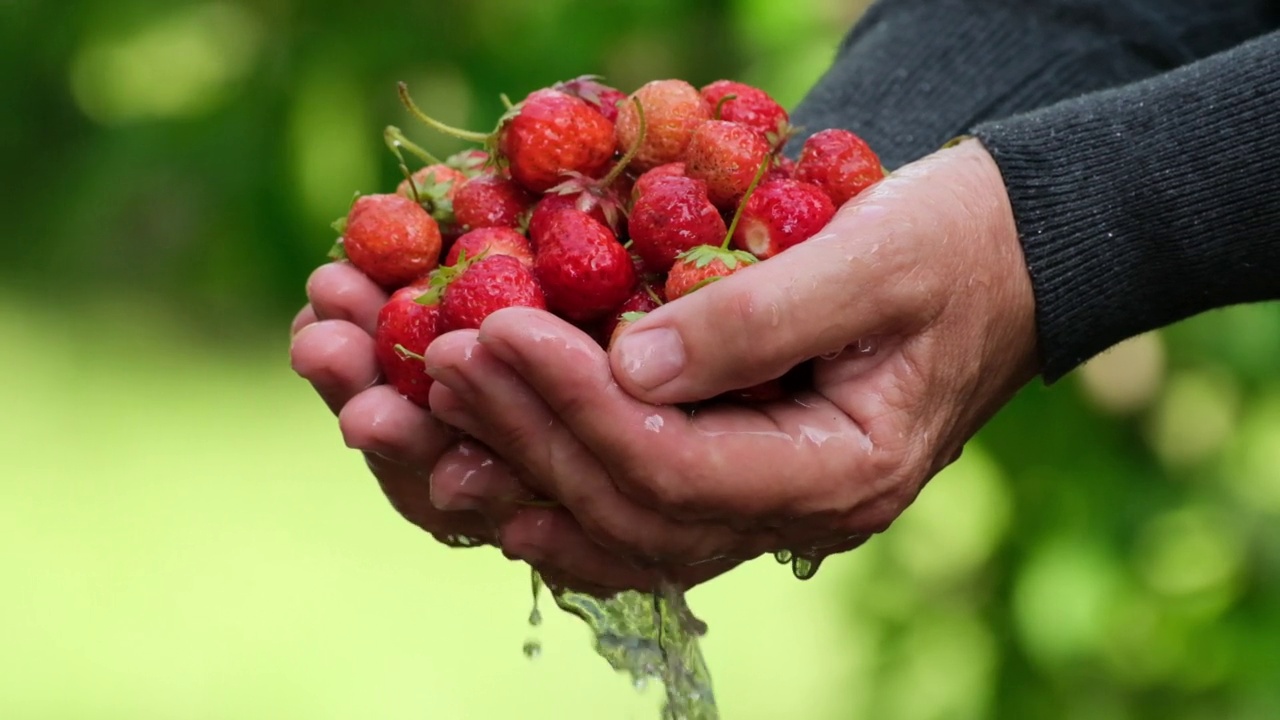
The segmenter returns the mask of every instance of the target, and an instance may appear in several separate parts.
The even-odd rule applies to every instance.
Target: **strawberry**
[[[749,253],[739,250],[730,250],[714,246],[702,245],[681,253],[668,274],[664,288],[666,297],[669,303],[710,283],[732,274],[751,264],[758,262],[757,258]]]
[[[772,134],[771,145],[776,148],[788,131],[789,117],[788,112],[766,92],[760,89],[743,83],[727,80],[719,80],[703,87],[700,92],[707,104],[713,108],[716,119],[738,123],[752,128],[767,138]]]
[[[515,258],[527,268],[532,268],[534,256],[528,239],[514,229],[501,227],[477,228],[460,236],[447,253],[444,265],[454,266],[466,258],[476,258],[484,256],[508,255]]]
[[[467,175],[461,171],[442,163],[429,165],[419,169],[412,174],[412,186],[409,179],[401,181],[396,190],[396,194],[424,203],[438,203],[443,200],[452,201],[458,190],[467,179]],[[413,194],[416,187],[417,195]]]
[[[553,216],[563,209],[574,209],[584,212],[603,224],[609,225],[603,209],[593,196],[585,193],[574,195],[566,195],[551,193],[541,197],[533,208],[530,218],[528,232],[532,247],[536,249],[547,229]]]
[[[724,219],[708,198],[706,184],[699,180],[680,176],[658,178],[651,182],[635,201],[628,222],[633,251],[643,259],[647,271],[660,273],[667,272],[680,253],[700,245],[717,243],[725,236],[726,230]]]
[[[693,86],[682,80],[669,79],[648,82],[630,96],[635,102],[620,105],[616,126],[618,149],[624,152],[641,139],[641,116],[636,103],[642,108],[648,126],[638,151],[630,164],[631,169],[642,172],[663,164],[680,161],[696,127],[711,117],[711,108]]]
[[[645,136],[645,118],[642,110],[639,110],[640,131],[636,141],[603,178],[593,179],[580,173],[571,173],[568,179],[548,190],[546,197],[560,196],[571,199],[573,207],[583,212],[596,213],[611,231],[617,234],[623,223],[625,210],[625,199],[629,192],[629,180],[625,171],[639,150]],[[549,217],[559,205],[552,203],[547,205],[544,217]]]
[[[425,371],[422,357],[430,343],[438,336],[440,308],[439,304],[419,304],[414,300],[429,290],[429,281],[422,280],[395,291],[378,312],[374,336],[376,359],[386,381],[412,402],[422,407],[428,407],[428,396],[433,380]]]
[[[413,102],[404,83],[399,83],[401,101],[416,118],[437,130],[460,139],[481,142],[491,157],[496,153],[508,167],[511,177],[530,192],[541,193],[561,182],[572,172],[591,177],[602,173],[613,156],[616,141],[614,125],[584,100],[558,90],[548,88],[535,91],[504,114],[493,133],[480,133],[454,128],[425,115]]]
[[[602,345],[606,350],[610,350],[616,342],[618,337],[632,324],[641,318],[647,315],[648,311],[629,311],[621,314],[617,319],[616,323],[609,326],[608,332],[601,335]]]
[[[774,156],[773,164],[765,176],[764,181],[776,179],[794,179],[796,166],[795,162],[790,158],[784,155],[779,154]]]
[[[730,249],[730,245],[745,212],[771,163],[767,159],[760,164],[750,182],[728,228],[719,244],[705,243],[679,252],[669,270],[664,287],[666,302],[672,302],[710,283],[737,272],[748,265],[756,263],[760,260],[748,251]],[[677,180],[669,179],[657,186],[661,190]]]
[[[480,149],[469,149],[458,152],[446,158],[444,164],[463,173],[468,178],[478,175],[490,164],[490,154]]]
[[[600,76],[585,75],[574,79],[557,83],[551,87],[584,100],[611,122],[616,122],[618,111],[618,103],[627,99],[627,95],[621,91],[600,82]]]
[[[423,207],[413,200],[394,194],[364,195],[355,200],[345,220],[340,222],[342,234],[335,256],[346,258],[373,281],[385,288],[398,288],[425,276],[438,265],[442,242],[439,225]]]
[[[852,198],[884,177],[885,172],[878,157],[866,142],[850,131],[839,129],[827,129],[816,133],[807,139],[802,147],[795,174],[796,179],[817,185],[825,191],[838,208]]]
[[[535,198],[507,176],[490,171],[472,178],[463,184],[453,198],[453,213],[459,227],[463,232],[484,227],[519,227],[524,215],[532,206]]]
[[[622,303],[629,295],[636,282],[636,277],[629,253],[606,226],[581,211],[566,208],[553,216],[538,244],[534,269],[546,295],[548,309],[574,323],[586,323],[598,319]]]
[[[656,288],[641,280],[640,284],[623,303],[606,316],[601,328],[600,336],[606,340],[614,336],[623,322],[624,316],[630,313],[646,313],[659,307],[663,304],[663,287]]]
[[[668,163],[651,169],[641,174],[632,185],[631,194],[632,204],[640,194],[647,191],[648,187],[664,177],[677,176],[686,177],[686,165],[682,162]]]
[[[615,139],[613,124],[584,100],[555,90],[546,89],[533,92],[518,106],[513,116],[500,133],[499,150],[509,163],[511,176],[532,192],[544,192],[555,186],[572,174],[593,177],[603,173],[614,155]]]
[[[546,298],[532,271],[512,256],[499,254],[474,259],[463,264],[446,268],[449,272],[442,273],[433,290],[417,301],[428,305],[439,297],[440,311],[440,326],[442,333],[462,329],[477,329],[488,316],[500,309],[517,306],[546,309]]]
[[[687,147],[684,162],[687,176],[705,181],[709,198],[719,209],[726,210],[734,208],[750,184],[757,170],[770,155],[770,145],[760,134],[748,126],[721,120],[710,120],[699,125],[693,134]]]
[[[808,239],[822,230],[835,214],[836,207],[824,191],[816,185],[795,180],[780,179],[762,182],[745,204],[740,222],[733,235],[733,243],[737,248],[748,251],[763,260],[774,256],[788,248]]]

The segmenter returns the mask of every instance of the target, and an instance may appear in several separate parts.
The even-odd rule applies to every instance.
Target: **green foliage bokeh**
[[[437,154],[460,147],[413,124],[396,101],[395,81],[407,80],[420,103],[446,122],[485,130],[501,108],[499,99],[576,75],[595,72],[627,90],[655,77],[681,77],[698,84],[727,76],[758,84],[792,106],[818,76],[863,3],[834,0],[538,0],[438,0],[414,3],[188,2],[77,0],[60,3],[0,2],[0,150],[8,172],[0,207],[7,229],[1,277],[6,377],[15,384],[0,486],[16,550],[34,579],[57,551],[19,521],[38,503],[55,519],[92,478],[131,482],[94,457],[124,458],[125,434],[112,443],[116,456],[87,441],[103,432],[74,418],[95,417],[108,426],[134,405],[182,413],[168,399],[190,399],[176,425],[220,444],[202,470],[228,484],[268,462],[277,478],[303,467],[241,438],[296,417],[228,409],[209,388],[240,388],[247,409],[283,400],[275,376],[288,371],[280,346],[307,277],[334,239],[328,222],[344,212],[352,193],[389,187],[399,178],[381,139],[382,126],[396,124]],[[840,667],[823,700],[787,699],[799,717],[920,719],[1020,718],[1195,720],[1280,716],[1280,314],[1267,304],[1215,312],[1130,341],[1053,387],[1032,386],[998,417],[886,535],[824,567],[819,581],[786,592],[828,593],[835,625],[815,630],[837,638],[822,656],[783,659],[757,648],[756,664],[794,663],[815,674]],[[259,495],[248,486],[219,513],[265,515],[257,500],[305,517],[309,504]],[[341,440],[333,434],[297,439],[298,447],[335,451]],[[306,713],[283,699],[280,706],[254,701],[264,717]],[[27,645],[58,657],[58,644],[28,628]],[[0,629],[29,612],[18,589]],[[316,510],[336,531],[343,499]],[[309,647],[292,643],[271,661],[286,664]],[[306,405],[301,386],[292,401],[324,422],[319,404]],[[372,507],[382,500],[368,482],[355,490]],[[712,631],[751,636],[750,624],[721,625]],[[96,605],[67,609],[93,627]],[[94,394],[96,376],[119,383],[110,394]],[[186,470],[156,474],[181,487]],[[54,463],[49,453],[84,459],[80,465]],[[14,716],[47,717],[51,704]],[[349,653],[375,652],[350,638]],[[413,683],[411,670],[385,693]],[[104,531],[127,537],[128,522]],[[200,352],[198,364],[172,345]],[[66,520],[69,538],[86,526]],[[113,494],[95,483],[98,503]],[[388,521],[370,509],[365,523]],[[370,717],[352,709],[332,717]],[[766,582],[742,587],[768,594]],[[139,441],[137,458],[155,450]],[[787,686],[761,691],[786,697]]]

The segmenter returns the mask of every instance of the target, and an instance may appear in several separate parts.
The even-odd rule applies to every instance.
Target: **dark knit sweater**
[[[1117,342],[1218,307],[1280,298],[1280,31],[1280,2],[1211,0],[879,0],[848,34],[832,67],[796,109],[793,121],[804,128],[846,127],[867,139],[891,169],[928,154],[958,134],[974,134],[991,152],[1005,179],[1032,281],[1044,380],[1050,383]]]

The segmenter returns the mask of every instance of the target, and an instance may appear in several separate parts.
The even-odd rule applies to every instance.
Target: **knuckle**
[[[587,537],[609,552],[621,555],[643,554],[643,549],[640,545],[642,538],[637,536],[636,528],[628,527],[627,523],[621,522],[617,514],[597,511],[588,506],[583,512],[574,514]]]

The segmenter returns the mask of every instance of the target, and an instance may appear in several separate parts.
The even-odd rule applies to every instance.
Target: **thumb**
[[[695,402],[778,378],[803,361],[840,350],[869,335],[877,333],[896,318],[909,316],[907,283],[896,283],[895,270],[910,273],[909,259],[886,242],[888,209],[857,202],[843,208],[826,228],[816,236],[765,261],[754,264],[653,311],[626,328],[611,348],[610,359],[614,376],[623,389],[638,399],[657,404]]]

